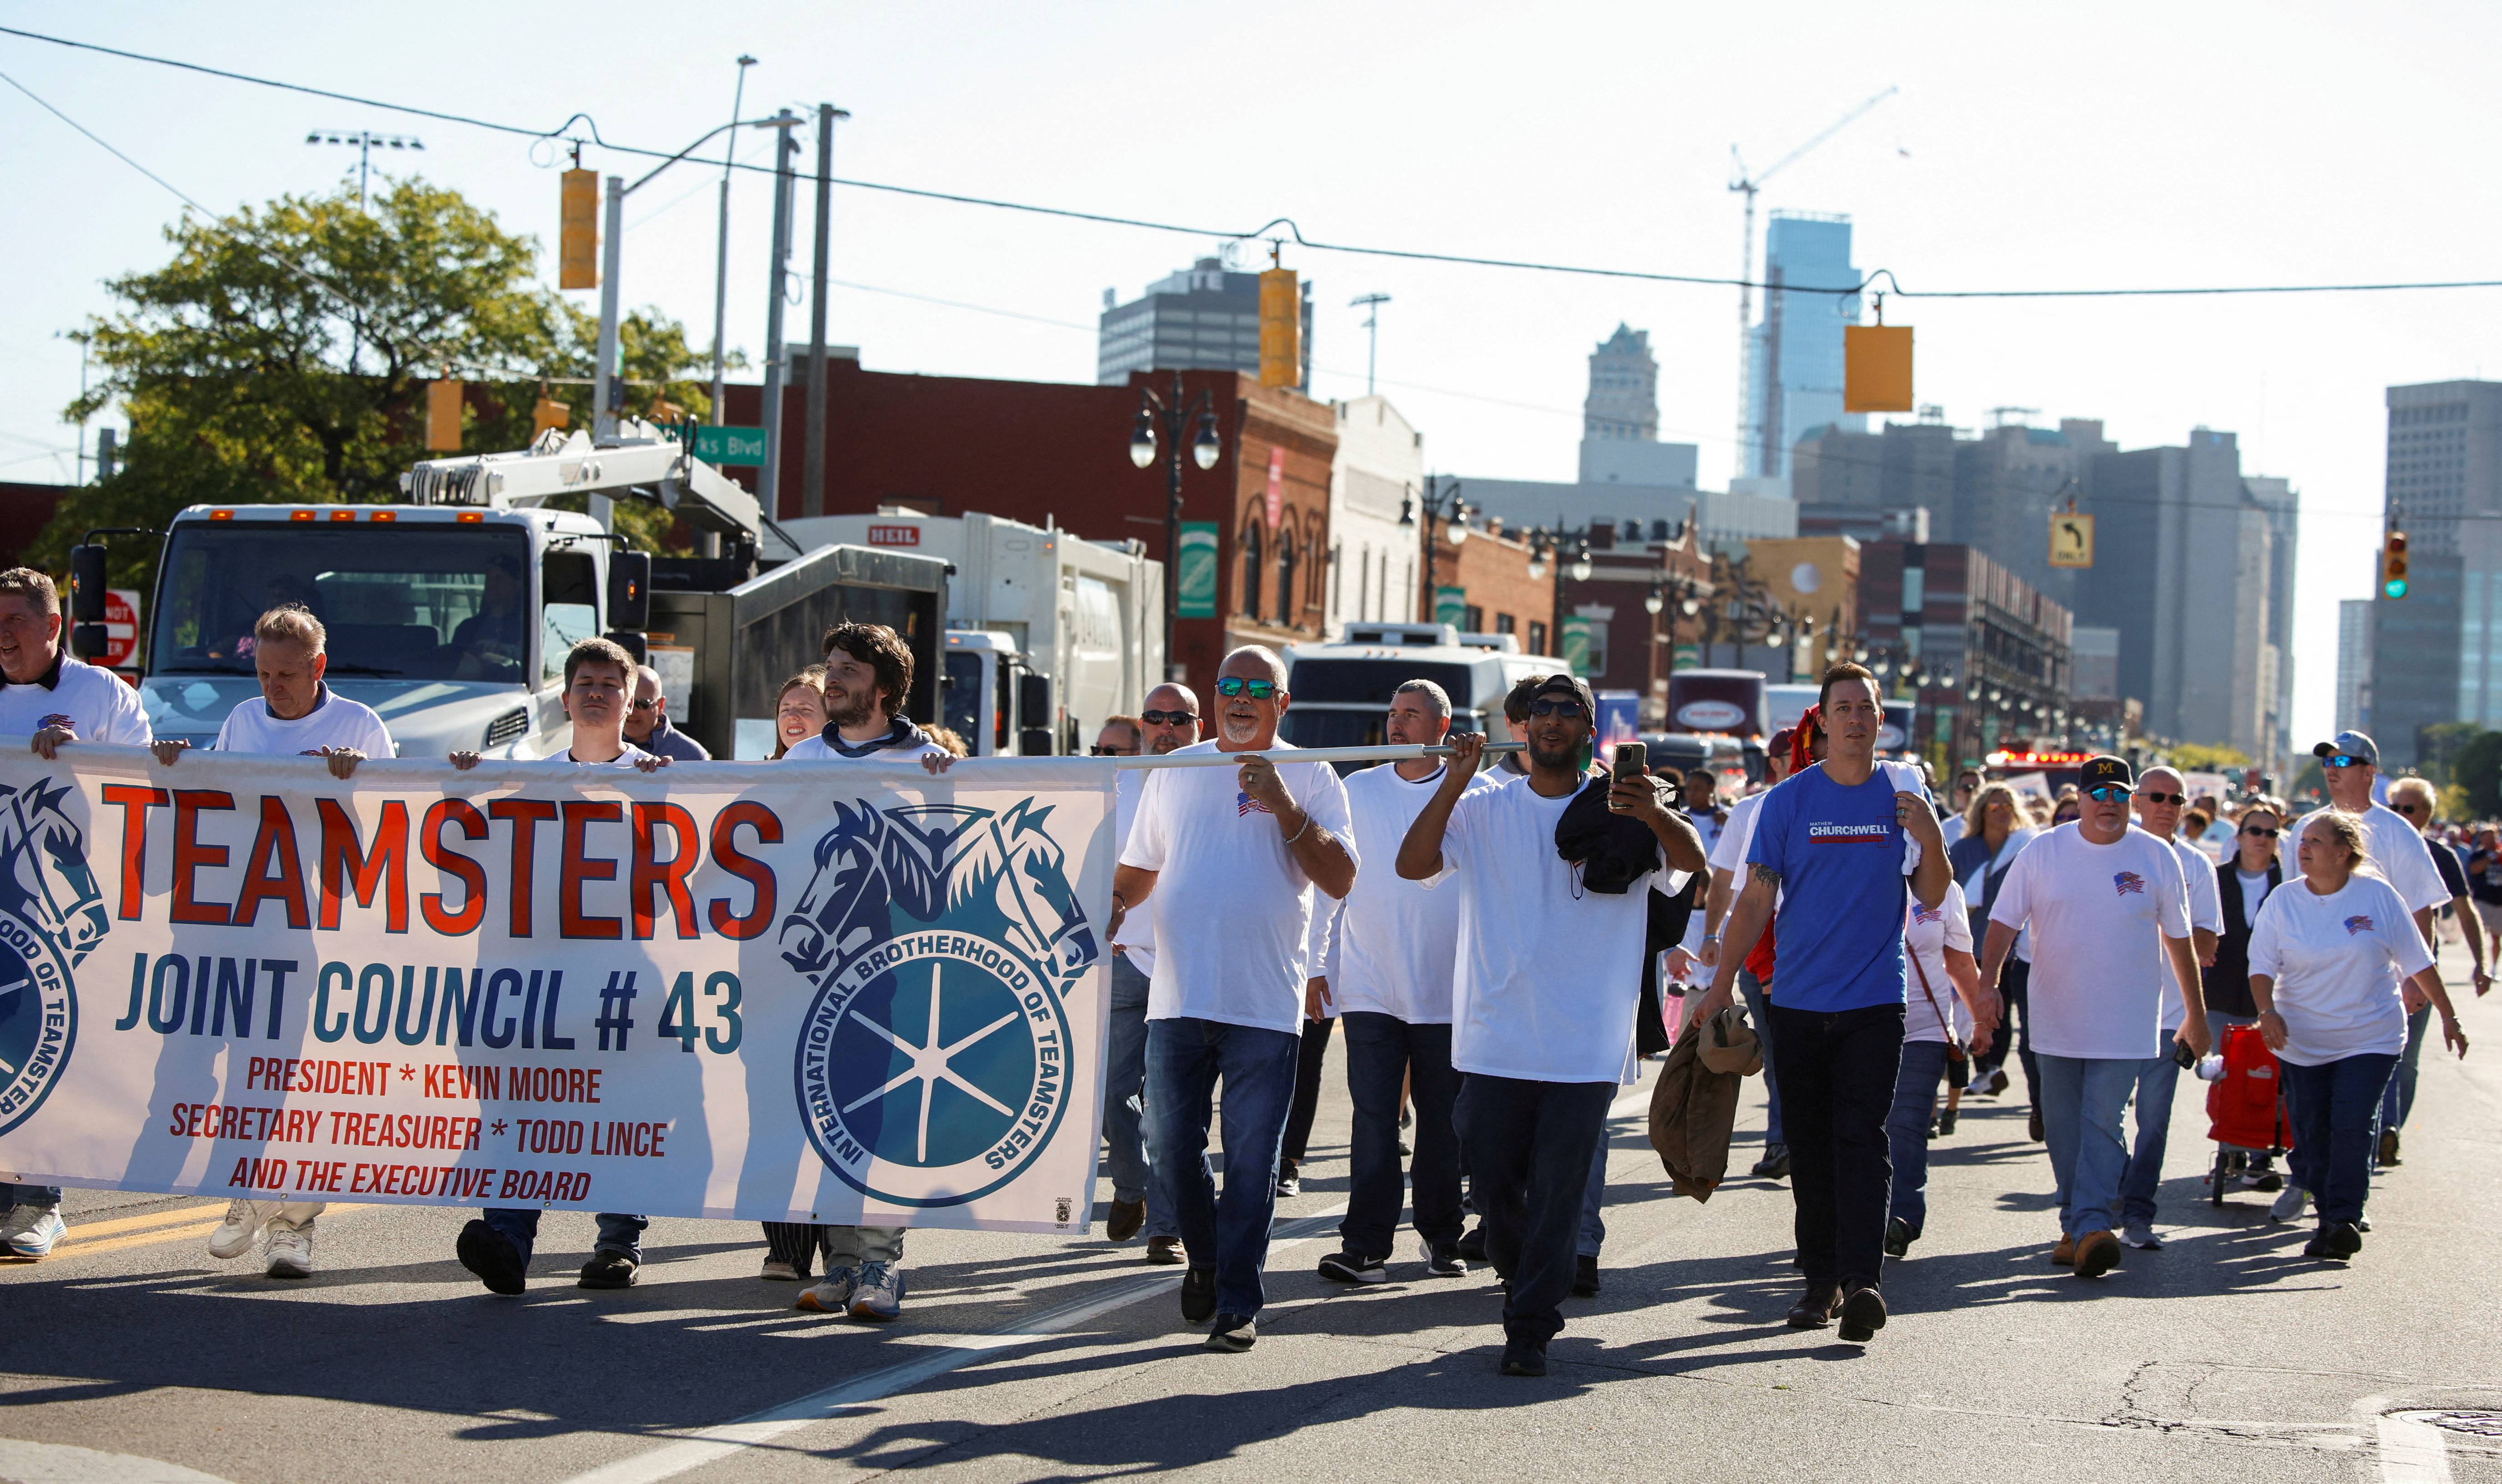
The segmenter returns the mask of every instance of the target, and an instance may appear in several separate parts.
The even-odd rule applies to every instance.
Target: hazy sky
[[[830,101],[852,111],[835,147],[838,176],[1239,231],[1290,215],[1316,240],[1681,273],[1735,273],[1741,211],[1727,186],[1733,143],[1760,169],[1887,85],[1902,92],[1768,185],[1763,207],[1850,214],[1861,268],[1890,267],[1908,289],[2490,278],[2502,219],[2488,178],[2501,12],[2478,5],[1781,6],[1264,4],[604,5],[0,4],[1,24],[542,129],[580,110],[617,142],[672,151],[728,118],[737,54],[754,53],[746,113]],[[2124,447],[2179,443],[2195,424],[2238,431],[2248,471],[2289,477],[2304,498],[2296,738],[2326,735],[2333,704],[2336,599],[2365,593],[2381,507],[2384,385],[2482,375],[2502,289],[2436,293],[2075,302],[1888,300],[1886,320],[1919,328],[1918,396],[1972,428],[2004,404],[2100,420]],[[1381,290],[1381,387],[1424,431],[1433,467],[1490,476],[1571,479],[1589,350],[1620,320],[1648,330],[1662,364],[1662,437],[1698,443],[1707,486],[1730,473],[1737,394],[1736,291],[1288,252],[1316,285],[1316,395],[1360,395],[1366,354],[1355,294]],[[1101,290],[1128,297],[1218,241],[843,189],[834,198],[831,334],[876,370],[1091,382]],[[355,152],[302,142],[312,128],[416,133],[426,151],[388,158],[467,193],[553,249],[559,191],[548,152],[524,139],[0,37],[0,70],[213,209],[332,186]],[[103,278],[161,261],[175,200],[13,89],[0,85],[11,221],[0,255],[0,478],[67,480],[79,355],[57,334],[106,306]],[[710,335],[718,173],[678,166],[628,200],[623,290]],[[733,189],[729,340],[761,351],[769,183],[742,174]],[[585,162],[633,179],[649,163],[591,150]],[[2103,559],[2127,559],[2128,532],[2106,528]]]

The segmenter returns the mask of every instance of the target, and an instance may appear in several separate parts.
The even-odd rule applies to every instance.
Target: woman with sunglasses
[[[2439,1010],[2445,1041],[2463,1057],[2468,1047],[2427,947],[2404,902],[2386,881],[2370,871],[2365,835],[2354,815],[2326,809],[2309,816],[2301,825],[2295,855],[2304,879],[2271,894],[2253,928],[2249,949],[2249,987],[2261,1033],[2282,1066],[2295,1144],[2291,1156],[2296,1183],[2317,1199],[2319,1225],[2304,1255],[2345,1261],[2359,1252],[2381,1098],[2404,1048],[2408,1024],[2398,981],[2408,981]]]
[[[2244,810],[2236,836],[2236,853],[2215,867],[2224,927],[2217,939],[2215,961],[2202,975],[2212,1036],[2219,1049],[2226,1026],[2257,1024],[2257,1009],[2249,994],[2248,952],[2252,928],[2266,899],[2284,882],[2278,848],[2282,811],[2263,799]],[[2266,1150],[2248,1151],[2240,1180],[2245,1189],[2275,1192],[2282,1182]]]

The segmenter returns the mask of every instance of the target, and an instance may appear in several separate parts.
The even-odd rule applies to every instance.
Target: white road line
[[[2384,1484],[2449,1484],[2452,1477],[2447,1459],[2445,1431],[2422,1419],[2437,1413],[2404,1412],[2382,1414],[2377,1420],[2381,1478]]]
[[[913,1358],[573,1477],[565,1484],[654,1484],[830,1417],[842,1408],[876,1401],[1000,1351],[1077,1327],[1100,1315],[1176,1288],[1182,1274],[1166,1272],[1116,1279],[1102,1292],[1080,1296],[983,1333],[952,1339]],[[1317,1238],[1346,1210],[1343,1204],[1282,1225],[1269,1246],[1270,1255]]]

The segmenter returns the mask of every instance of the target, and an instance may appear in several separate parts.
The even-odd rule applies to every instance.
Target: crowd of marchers
[[[1750,1173],[1789,1182],[1801,1289],[1785,1322],[1865,1345],[1886,1325],[1885,1265],[1906,1260],[1928,1227],[1928,1145],[1953,1135],[1964,1099],[2023,1092],[2058,1195],[2046,1259],[2095,1280],[2161,1241],[2157,1200],[2181,1081],[2264,1075],[2282,1093],[2265,1139],[2220,1151],[2215,1177],[2275,1194],[2274,1220],[2315,1219],[2305,1253],[2344,1263],[2361,1251],[2374,1168],[2396,1165],[2431,1021],[2459,1055],[2468,1048],[2434,961],[2445,939],[2463,939],[2479,995],[2502,934],[2502,840],[2430,838],[2436,798],[2419,779],[2383,783],[2372,739],[2350,731],[2319,746],[2329,803],[2303,815],[2267,796],[2189,798],[2180,772],[2096,757],[2056,799],[1962,773],[1942,802],[1923,764],[1877,758],[1882,686],[1855,663],[1827,672],[1815,706],[1771,740],[1766,780],[1595,759],[1596,698],[1569,672],[1526,678],[1504,702],[1509,749],[1452,729],[1453,700],[1425,678],[1396,689],[1383,736],[1419,754],[1342,774],[1278,738],[1292,697],[1280,657],[1253,646],[1226,656],[1207,700],[1169,683],[1101,729],[1097,756],[1241,755],[1118,774],[1102,1128],[1111,1196],[1105,1237],[1182,1269],[1180,1315],[1221,1352],[1256,1344],[1275,1203],[1298,1194],[1331,1043],[1342,1023],[1350,1124],[1347,1208],[1319,1276],[1351,1285],[1384,1281],[1407,1225],[1426,1277],[1459,1279],[1489,1265],[1503,1293],[1504,1372],[1541,1375],[1568,1300],[1600,1291],[1609,1115],[1649,1058],[1664,1059],[1651,1122],[1680,1191],[1707,1196],[1727,1165],[1732,1080],[1761,1070],[1769,1105],[1766,1149]],[[961,739],[899,715],[913,656],[891,629],[853,623],[828,631],[824,658],[778,691],[774,760],[915,759],[935,775],[964,754]],[[0,572],[0,727],[54,760],[81,742],[152,744],[159,766],[180,767],[182,744],[154,742],[131,689],[62,653],[58,595],[40,572]],[[392,747],[382,718],[326,688],[325,630],[308,610],[277,607],[248,641],[264,698],[229,715],[218,750],[326,757],[338,777]],[[561,694],[574,738],[547,766],[655,770],[706,754],[669,722],[660,677],[606,639],[586,639],[567,656]],[[904,1228],[766,1224],[761,1278],[802,1284],[798,1307],[884,1322],[904,1312]],[[208,1242],[219,1259],[261,1252],[272,1278],[309,1275],[319,1202],[237,1200]],[[457,1258],[492,1292],[524,1291],[540,1212],[489,1208],[458,1233]],[[40,1259],[66,1233],[57,1188],[0,1189],[0,1244]],[[634,1284],[645,1217],[602,1212],[584,1288]]]

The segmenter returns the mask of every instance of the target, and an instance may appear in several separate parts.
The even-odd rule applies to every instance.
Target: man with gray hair
[[[1463,1226],[1459,1150],[1453,1116],[1460,1079],[1451,1062],[1452,993],[1460,927],[1460,898],[1397,875],[1398,847],[1439,785],[1445,764],[1437,758],[1422,758],[1370,766],[1348,777],[1345,786],[1359,868],[1344,900],[1324,976],[1345,1030],[1351,1113],[1349,1203],[1339,1229],[1342,1250],[1318,1261],[1319,1275],[1344,1283],[1383,1282],[1407,1185],[1412,1180],[1414,1221],[1429,1276],[1460,1276],[1468,1270],[1458,1247]],[[1451,727],[1452,699],[1431,679],[1402,684],[1392,695],[1383,735],[1393,745],[1438,745]],[[1415,1122],[1412,1169],[1403,1181],[1398,1141],[1403,1084],[1412,1087]],[[1499,774],[1477,773],[1469,789],[1496,788]]]
[[[626,715],[623,734],[629,743],[647,753],[678,761],[711,761],[710,752],[694,739],[672,725],[669,720],[662,680],[657,669],[647,663],[638,667],[634,691]]]
[[[1342,899],[1357,874],[1343,783],[1326,763],[1297,761],[1276,728],[1290,702],[1283,662],[1272,650],[1254,646],[1235,650],[1222,661],[1215,686],[1214,739],[1174,753],[1242,755],[1238,765],[1179,766],[1149,772],[1114,877],[1109,940],[1127,943],[1122,925],[1130,913],[1152,911],[1158,955],[1147,1015],[1146,1082],[1152,1174],[1180,1229],[1187,1264],[1179,1299],[1185,1323],[1212,1323],[1206,1348],[1238,1354],[1255,1344],[1283,1131],[1296,1083],[1314,892]],[[1225,1186],[1220,1202],[1205,1155],[1217,1083],[1221,1083]]]

